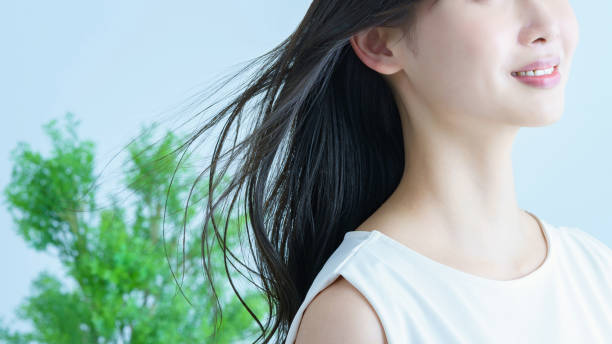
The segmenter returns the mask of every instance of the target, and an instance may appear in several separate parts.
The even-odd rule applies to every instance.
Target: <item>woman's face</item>
[[[428,10],[434,0],[425,0],[418,14],[413,34],[415,41],[405,44],[400,51],[405,77],[399,82],[410,89],[407,105],[412,113],[422,107],[451,121],[477,118],[479,123],[485,120],[520,126],[536,126],[551,123],[562,115],[564,104],[564,90],[569,74],[573,54],[578,42],[579,32],[578,23],[568,0],[440,0]],[[535,87],[519,81],[512,73],[533,62],[550,57],[559,58],[560,81],[555,86]]]

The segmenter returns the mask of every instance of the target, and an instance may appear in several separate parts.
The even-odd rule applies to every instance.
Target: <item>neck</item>
[[[519,127],[505,126],[482,119],[471,121],[465,117],[456,116],[454,121],[424,120],[437,117],[431,116],[412,116],[409,124],[404,113],[402,117],[405,147],[405,169],[402,179],[394,192],[376,213],[374,224],[399,238],[409,234],[411,238],[417,238],[427,245],[446,251],[450,250],[461,255],[502,265],[509,264],[525,253],[527,243],[537,241],[541,234],[536,220],[519,208],[516,200],[511,153],[514,139]]]

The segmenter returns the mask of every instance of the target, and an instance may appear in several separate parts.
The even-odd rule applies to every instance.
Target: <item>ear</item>
[[[350,43],[354,51],[359,58],[365,65],[381,74],[392,74],[397,72],[403,68],[398,57],[398,50],[393,47],[400,37],[401,32],[398,28],[374,27],[362,31],[354,35],[350,39]]]

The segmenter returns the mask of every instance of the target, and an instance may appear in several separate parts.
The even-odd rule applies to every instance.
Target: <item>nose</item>
[[[519,41],[522,45],[529,46],[536,44],[546,44],[558,39],[560,34],[559,22],[556,19],[556,13],[554,8],[550,1],[542,0],[527,0],[520,2],[524,4],[520,14],[524,21],[524,24],[519,35]]]

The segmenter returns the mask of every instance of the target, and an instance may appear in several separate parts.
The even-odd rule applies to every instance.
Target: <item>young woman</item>
[[[222,200],[246,185],[250,232],[254,236],[257,268],[272,311],[273,327],[263,341],[298,343],[612,343],[612,250],[579,228],[556,226],[520,208],[516,200],[511,154],[514,139],[520,128],[550,125],[561,117],[564,107],[564,93],[579,35],[578,24],[568,0],[314,0],[296,31],[278,47],[260,58],[262,69],[232,103],[201,130],[193,139],[229,114],[211,164],[211,182],[223,143],[234,120],[240,120],[248,102],[257,98],[257,111],[250,112],[254,124],[246,137],[229,151],[240,166]],[[203,232],[203,239],[224,237],[213,224],[214,233]]]

